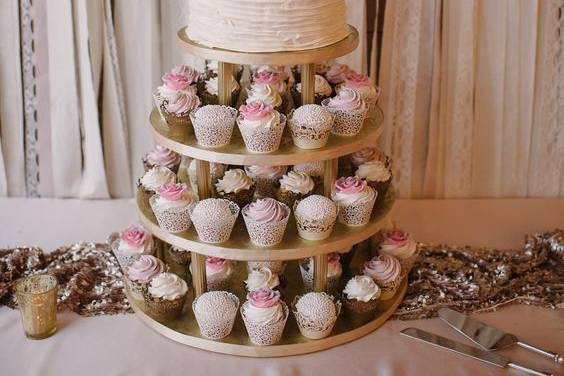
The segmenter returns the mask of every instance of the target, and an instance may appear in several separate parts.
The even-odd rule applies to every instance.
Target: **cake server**
[[[491,351],[501,349],[515,344],[529,350],[553,359],[557,363],[561,364],[564,358],[558,354],[543,350],[537,347],[518,340],[518,338],[512,334],[506,333],[500,330],[448,308],[443,308],[438,311],[439,317],[455,329],[486,350]]]
[[[403,335],[428,343],[432,345],[474,358],[474,359],[494,365],[503,368],[513,368],[532,375],[541,376],[553,376],[550,374],[534,370],[515,363],[510,362],[509,359],[493,353],[470,346],[415,328],[408,328],[399,332]]]

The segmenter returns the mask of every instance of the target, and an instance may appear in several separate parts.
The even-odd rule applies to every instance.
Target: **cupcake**
[[[200,105],[200,101],[197,95],[196,84],[199,74],[196,70],[189,66],[181,65],[173,69],[162,77],[163,85],[159,86],[154,96],[155,103],[168,124],[172,126],[181,126],[186,127],[189,123],[189,113]]]
[[[204,337],[215,340],[227,337],[231,333],[236,315],[239,307],[239,300],[234,294],[224,291],[211,291],[203,294],[194,300],[192,306],[201,333]]]
[[[286,86],[283,75],[279,72],[270,70],[263,69],[255,72],[252,76],[252,84],[259,86],[269,86],[273,89],[282,95],[286,90]]]
[[[172,151],[167,148],[160,145],[156,145],[155,149],[146,154],[143,158],[143,162],[146,173],[153,168],[158,166],[165,167],[171,170],[175,175],[178,171],[181,161],[181,156],[173,151]]]
[[[188,250],[175,246],[171,246],[169,249],[169,254],[173,262],[174,262],[180,265],[186,265],[190,264],[191,260],[191,252]]]
[[[144,300],[144,293],[151,279],[157,275],[166,271],[165,266],[162,261],[151,255],[142,255],[126,269],[126,280],[129,290],[134,298],[140,300]]]
[[[184,231],[190,228],[192,223],[189,212],[197,200],[196,196],[188,190],[186,184],[180,183],[167,183],[159,188],[157,194],[151,196],[149,202],[159,225],[165,231],[175,233]]]
[[[333,90],[331,86],[323,76],[317,74],[315,75],[314,90],[314,102],[319,105],[321,104],[324,99],[329,98],[332,94]],[[302,106],[302,83],[300,82],[295,85],[292,89],[292,95],[294,102],[297,106]]]
[[[234,225],[239,213],[239,207],[234,202],[224,199],[210,198],[199,201],[195,206],[191,214],[191,218],[194,224],[197,233],[200,240],[207,243],[221,243],[227,241],[231,234]]]
[[[210,77],[203,82],[203,90],[201,94],[203,105],[219,105],[219,99],[218,95],[219,91],[219,86],[218,77],[216,76],[214,77]],[[233,76],[231,79],[231,101],[230,105],[235,106],[237,103],[240,91],[240,86]]]
[[[165,167],[160,166],[156,166],[147,171],[139,181],[140,185],[146,194],[155,193],[162,186],[166,184],[176,183],[177,178],[176,174],[169,169]]]
[[[366,180],[369,186],[373,187],[377,192],[377,196],[376,207],[382,202],[386,195],[392,179],[392,175],[385,163],[378,160],[368,162],[364,163],[359,166],[355,173],[356,176]]]
[[[381,293],[380,289],[370,276],[362,275],[360,276],[355,276],[348,281],[342,293],[342,301],[343,307],[351,320],[354,326],[359,326],[371,321],[374,317]]]
[[[194,130],[196,139],[199,145],[212,148],[225,146],[229,144],[231,137],[237,114],[237,110],[231,107],[219,105],[206,105],[191,112],[190,116]]]
[[[341,136],[356,136],[361,130],[364,124],[364,121],[368,112],[368,107],[365,102],[361,97],[359,91],[345,87],[339,91],[335,97],[325,99],[321,102],[322,106],[334,115],[334,120],[332,129],[332,133]]]
[[[273,108],[279,111],[283,111],[283,99],[280,93],[276,89],[269,85],[252,84],[247,90],[247,98],[246,103],[249,103],[258,101],[263,102],[269,105]]]
[[[150,255],[154,254],[155,248],[153,237],[147,230],[140,226],[133,225],[119,233],[118,237],[111,241],[110,245],[113,252],[123,270],[124,270],[143,255]]]
[[[361,149],[356,152],[349,155],[350,162],[355,169],[361,165],[368,162],[377,161],[383,162],[387,164],[389,163],[388,159],[384,153],[376,148],[372,147],[366,147]]]
[[[219,73],[219,62],[216,60],[210,60],[206,61],[206,67],[204,77],[205,80],[212,77],[217,77]],[[239,83],[244,69],[245,68],[241,65],[236,65],[234,73],[235,80]]]
[[[233,261],[214,257],[206,257],[205,263],[207,283],[207,291],[228,290],[229,288],[231,276],[233,275],[234,268]]]
[[[209,173],[211,180],[212,185],[215,186],[218,180],[224,176],[227,166],[223,164],[219,163],[209,162]],[[196,163],[197,162],[194,158],[190,163],[187,170],[188,175],[191,187],[194,192],[198,192],[197,181],[197,168]]]
[[[287,264],[283,261],[279,261],[247,261],[247,271],[249,272],[254,269],[267,268],[271,270],[273,274],[282,275],[284,272]]]
[[[384,254],[392,256],[399,260],[403,274],[407,275],[413,266],[418,256],[417,247],[416,243],[408,232],[397,229],[391,229],[381,231],[382,240],[379,247],[379,254]]]
[[[341,306],[340,302],[335,303],[332,296],[322,292],[309,292],[302,296],[297,295],[294,299],[292,307],[300,332],[304,337],[312,339],[319,339],[327,337],[331,332],[339,314]]]
[[[333,122],[333,117],[329,111],[321,106],[313,104],[308,104],[298,108],[291,113],[288,122],[294,143],[298,148],[305,149],[315,149],[324,147],[327,143]]]
[[[331,234],[337,215],[337,206],[332,200],[320,195],[311,195],[300,201],[295,208],[295,214],[299,237],[308,240],[320,240],[327,239]]]
[[[274,196],[279,185],[279,180],[287,170],[287,166],[274,166],[266,165],[262,166],[258,165],[253,165],[249,166],[245,166],[245,171],[254,181],[256,186],[255,197],[261,198]]]
[[[324,61],[325,62],[318,62],[314,64],[314,71],[316,75],[320,75],[322,76],[326,74],[328,69],[329,69],[328,63]],[[296,65],[292,67],[291,71],[293,76],[296,83],[300,83],[301,81],[301,65]]]
[[[217,195],[222,198],[227,199],[236,203],[242,208],[252,202],[255,190],[255,185],[252,179],[241,169],[232,169],[225,172],[224,176],[215,184]]]
[[[293,207],[295,202],[300,199],[307,197],[309,194],[313,193],[315,185],[313,179],[305,173],[291,171],[284,175],[283,175],[279,182],[279,188],[276,193],[276,198],[290,207]]]
[[[332,86],[334,88],[345,81],[345,75],[350,71],[349,67],[345,64],[334,63],[330,66],[325,74],[325,77]]]
[[[288,315],[288,308],[285,303],[281,300],[279,292],[268,289],[261,289],[247,293],[247,301],[241,306],[241,314],[251,342],[257,345],[273,345],[280,341]]]
[[[377,101],[380,94],[380,90],[373,84],[367,76],[363,74],[359,74],[353,71],[347,72],[344,77],[344,82],[337,88],[337,92],[343,88],[347,88],[354,89],[358,91],[362,99],[369,105],[374,105]]]
[[[279,290],[280,286],[280,281],[278,275],[274,273],[268,268],[260,268],[258,269],[254,269],[249,272],[246,280],[244,281],[246,290],[250,292],[258,290],[263,289]]]
[[[398,260],[394,257],[384,254],[373,258],[365,263],[363,271],[364,274],[371,277],[381,289],[381,299],[386,300],[391,299],[395,294],[400,285],[401,279],[401,266]]]
[[[243,208],[242,213],[248,233],[252,243],[261,246],[271,246],[279,244],[283,239],[287,223],[290,216],[290,208],[286,205],[271,198],[264,198],[247,205]]]
[[[324,161],[318,161],[314,162],[310,162],[299,164],[294,165],[292,169],[296,172],[305,173],[310,176],[313,180],[315,185],[314,192],[317,194],[323,194],[323,180],[325,169]]]
[[[260,100],[255,100],[241,106],[239,110],[240,114],[237,118],[237,122],[247,150],[256,153],[269,153],[278,150],[286,122],[286,117],[277,111],[269,104]]]
[[[335,181],[332,194],[332,198],[339,208],[339,213],[338,217],[340,222],[348,226],[361,226],[365,225],[369,222],[376,199],[377,193],[373,188],[367,185],[366,181],[355,176],[356,177],[342,177]]]
[[[342,266],[340,262],[340,255],[337,253],[331,253],[327,255],[327,261],[328,265],[327,270],[327,292],[332,295],[336,295],[339,290],[340,279],[343,273]],[[314,271],[314,259],[310,257],[300,261],[300,269],[305,291],[313,291]]]
[[[160,320],[169,320],[174,319],[181,315],[188,289],[186,282],[173,273],[164,272],[157,275],[150,280],[145,296],[145,302],[150,315]]]

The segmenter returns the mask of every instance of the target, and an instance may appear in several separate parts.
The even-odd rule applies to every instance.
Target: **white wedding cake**
[[[187,34],[190,39],[205,46],[248,52],[290,51],[314,48],[329,45],[345,38],[349,32],[346,22],[346,9],[345,0],[190,0]]]

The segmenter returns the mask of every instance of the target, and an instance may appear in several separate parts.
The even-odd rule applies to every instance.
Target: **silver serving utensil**
[[[522,347],[552,359],[557,363],[562,364],[564,358],[559,354],[547,351],[521,341],[517,337],[512,334],[506,333],[500,330],[448,308],[443,308],[438,311],[439,317],[455,329],[463,334],[468,338],[486,350],[492,351],[504,348],[515,344]]]
[[[543,372],[534,370],[515,363],[510,362],[508,359],[499,355],[470,346],[415,328],[408,328],[401,331],[401,334],[412,338],[417,339],[435,346],[455,352],[459,354],[465,355],[484,362],[503,368],[507,367],[519,370],[537,376],[551,376],[553,375]]]

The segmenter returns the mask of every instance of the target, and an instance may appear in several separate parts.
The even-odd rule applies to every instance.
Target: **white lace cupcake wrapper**
[[[275,323],[267,324],[261,324],[255,323],[248,319],[245,314],[245,310],[249,303],[245,302],[241,308],[241,314],[250,339],[253,344],[263,346],[272,345],[278,343],[282,336],[287,319],[289,315],[289,310],[286,304],[282,300],[281,302],[283,313],[282,319]]]
[[[322,221],[312,220],[305,219],[295,214],[296,220],[296,225],[298,229],[299,236],[305,239],[312,240],[322,240],[328,238],[331,234],[335,221],[334,219],[328,218]]]
[[[172,233],[181,232],[187,230],[191,227],[192,223],[189,213],[193,205],[189,204],[178,208],[160,209],[155,205],[156,199],[156,194],[149,199],[150,205],[154,213],[160,227],[165,231]]]
[[[231,118],[220,121],[216,119],[201,119],[203,118],[196,119],[195,114],[199,109],[190,112],[190,118],[193,126],[196,139],[201,146],[214,148],[228,145],[230,141],[235,123],[237,111],[231,107],[223,106],[228,108],[232,116]]]
[[[250,238],[252,243],[261,246],[272,246],[278,244],[282,241],[290,214],[290,209],[286,204],[282,204],[286,213],[285,218],[279,221],[270,223],[263,223],[257,222],[249,218],[245,214],[245,207],[243,210],[243,217]]]
[[[332,126],[333,121],[323,124],[310,124],[299,122],[292,118],[292,114],[291,113],[288,122],[292,137],[295,145],[300,148],[307,149],[314,149],[324,147],[327,143]]]
[[[247,149],[248,150],[255,153],[268,153],[276,151],[279,148],[286,122],[286,117],[280,113],[280,124],[276,126],[268,128],[261,127],[255,128],[243,125],[240,121],[240,117],[237,118],[238,127],[243,137],[244,142]]]
[[[331,333],[341,309],[341,302],[339,301],[335,302],[336,315],[325,320],[312,320],[302,315],[296,310],[295,305],[301,296],[297,294],[292,303],[292,310],[301,333],[304,337],[312,339],[321,339],[327,337]]]
[[[206,217],[201,218],[192,214],[192,218],[197,234],[201,241],[208,243],[221,243],[227,241],[230,237],[232,230],[234,226],[240,210],[237,204],[228,200],[224,201],[228,201],[231,210],[232,216],[228,217],[216,217],[212,218]]]
[[[369,109],[367,105],[362,110],[346,111],[332,108],[327,106],[328,98],[322,102],[322,106],[323,106],[334,115],[334,120],[331,132],[336,135],[343,136],[356,136],[360,132],[362,128]]]
[[[196,306],[197,299],[193,300],[192,306],[201,334],[207,338],[215,340],[225,338],[231,333],[239,306],[239,299],[234,294],[224,291],[236,306],[236,308],[230,315],[227,311],[222,315],[216,315],[216,317],[210,317],[206,313],[208,312],[200,312],[195,308]],[[216,307],[219,310],[226,307]]]
[[[370,220],[371,216],[376,200],[376,195],[374,195],[374,198],[368,202],[356,203],[349,205],[339,205],[339,215],[338,213],[339,222],[348,226],[362,226],[367,224]],[[373,190],[373,188],[369,187],[367,188]]]

